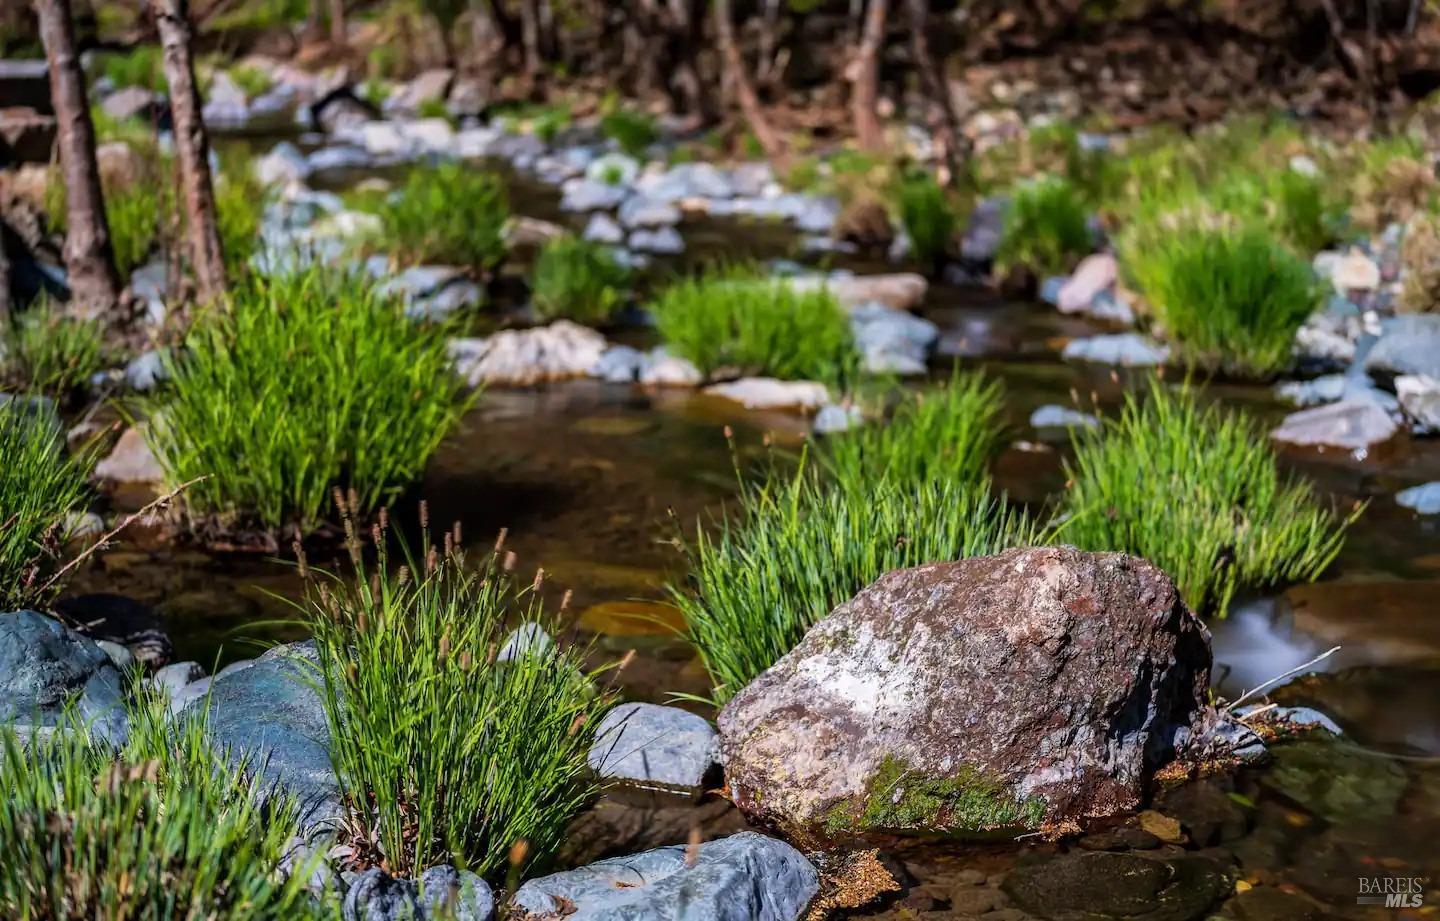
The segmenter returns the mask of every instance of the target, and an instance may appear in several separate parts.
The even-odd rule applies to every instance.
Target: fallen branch
[[[54,573],[39,589],[39,594],[44,595],[65,575],[108,544],[116,536],[141,517],[157,509],[162,508],[191,486],[208,478],[210,475],[203,475],[183,483],[129,515],[119,524],[78,554],[65,565]]]
[[[1221,712],[1228,713],[1246,700],[1267,688],[1324,660],[1342,648],[1341,646],[1337,645],[1312,659],[1263,682],[1252,689],[1245,692],[1239,697],[1225,706]]]

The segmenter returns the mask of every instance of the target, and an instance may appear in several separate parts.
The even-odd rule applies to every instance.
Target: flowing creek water
[[[1245,880],[1220,914],[1245,919],[1336,916],[1396,917],[1396,911],[1355,905],[1359,876],[1440,877],[1440,631],[1440,518],[1417,518],[1392,501],[1397,488],[1440,478],[1440,441],[1413,441],[1366,459],[1286,453],[1283,462],[1307,475],[1340,506],[1371,500],[1324,582],[1238,603],[1229,619],[1212,621],[1218,690],[1231,697],[1336,645],[1344,647],[1313,676],[1290,682],[1274,698],[1318,707],[1345,727],[1344,742],[1279,744],[1272,767],[1192,782],[1161,799],[1156,807],[1210,833],[1183,846],[1101,830],[1080,844],[908,844],[893,850],[911,888],[900,902],[859,914],[877,917],[966,916],[1005,909],[1011,898],[996,888],[1006,876],[1030,898],[1104,908],[1103,917],[1181,918],[1215,880],[1193,862],[1217,856]],[[573,591],[569,609],[579,637],[594,641],[597,656],[612,659],[637,651],[617,681],[628,698],[665,702],[672,693],[704,694],[708,685],[697,657],[675,631],[679,616],[663,605],[664,584],[684,571],[675,531],[716,515],[735,490],[735,463],[761,455],[767,432],[780,451],[800,446],[809,424],[797,416],[748,412],[696,393],[579,381],[529,390],[491,389],[437,454],[419,488],[440,527],[456,519],[478,553],[505,527],[523,568],[545,567],[549,592]],[[923,311],[944,333],[931,375],[943,379],[952,364],[984,368],[1004,381],[1013,444],[995,465],[996,484],[1018,500],[1037,504],[1063,487],[1066,439],[1029,430],[1026,419],[1039,404],[1070,402],[1072,391],[1111,410],[1145,375],[1059,361],[1062,340],[1096,328],[1040,305],[999,301],[993,293],[933,285]],[[253,656],[258,644],[297,637],[293,608],[300,581],[286,564],[256,556],[150,543],[141,538],[119,543],[77,578],[74,592],[115,591],[157,606],[180,657],[210,665]],[[735,810],[716,796],[698,804],[609,795],[579,822],[562,859],[567,864],[684,840],[692,825],[719,834],[744,827]],[[686,258],[791,257],[796,238],[778,226],[707,221],[683,226],[689,248]],[[1133,848],[1173,850],[1171,876],[1159,882],[1128,872],[1123,853],[1034,879],[1026,869],[1066,848],[1080,855]],[[1265,386],[1212,383],[1206,393],[1271,424],[1286,412]],[[563,221],[553,189],[517,178],[511,188],[515,213]],[[397,505],[396,521],[414,521],[414,496]],[[624,341],[649,342],[646,329],[611,333]],[[880,270],[840,258],[837,266]]]

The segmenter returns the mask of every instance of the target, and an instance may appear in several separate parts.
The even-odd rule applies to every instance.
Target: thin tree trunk
[[[764,0],[762,7],[762,16],[756,75],[757,82],[766,86],[773,76],[776,62],[775,48],[778,35],[781,0]]]
[[[879,57],[884,38],[888,1],[884,0],[870,0],[860,41],[857,47],[852,73],[851,110],[858,144],[862,149],[878,152],[885,148],[884,133],[877,114],[879,75]]]
[[[11,297],[11,274],[10,263],[6,244],[9,232],[4,220],[0,217],[0,329],[5,329],[10,319],[12,310]]]
[[[151,0],[163,51],[163,63],[168,86],[192,267],[201,300],[212,301],[223,293],[226,285],[225,270],[216,217],[216,208],[209,163],[209,148],[191,56],[191,29],[184,0]]]
[[[67,201],[67,231],[63,250],[74,313],[95,318],[113,312],[119,303],[120,284],[116,268],[95,153],[95,136],[86,96],[84,77],[76,54],[73,29],[68,0],[34,0],[40,31],[48,61],[52,100],[58,124],[58,141]]]
[[[521,16],[521,30],[524,58],[524,72],[532,83],[538,79],[543,65],[540,46],[540,25],[538,7],[538,0],[521,0],[520,6]]]
[[[329,0],[328,5],[330,41],[334,45],[343,47],[347,44],[348,38],[346,15],[344,0]]]
[[[781,163],[786,159],[786,147],[781,138],[769,124],[755,89],[748,76],[735,36],[729,0],[714,0],[713,7],[715,14],[718,41],[726,69],[734,87],[743,116],[769,160]]]
[[[942,71],[931,53],[928,38],[928,0],[907,0],[911,28],[912,52],[925,94],[929,97],[928,106],[930,110],[932,134],[940,150],[942,161],[949,170],[949,182],[959,177],[963,161],[968,159],[969,152],[959,128],[959,121]]]

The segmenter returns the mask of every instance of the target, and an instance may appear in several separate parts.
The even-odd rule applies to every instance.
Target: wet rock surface
[[[748,831],[699,845],[688,860],[686,845],[665,847],[531,880],[521,886],[513,899],[514,905],[528,914],[543,916],[563,915],[577,921],[680,921],[685,918],[712,921],[796,921],[818,890],[818,873],[799,851],[781,841]]]
[[[990,557],[889,572],[812,628],[799,645],[735,697],[718,717],[727,778],[736,805],[756,819],[778,825],[805,839],[858,839],[878,833],[1010,833],[1123,812],[1139,804],[1150,774],[1210,721],[1205,696],[1211,664],[1207,633],[1179,600],[1169,579],[1152,564],[1119,554],[1090,554],[1065,548],[1011,551]]]
[[[638,786],[698,793],[716,765],[718,741],[714,728],[702,717],[677,708],[644,703],[625,703],[612,708],[600,722],[588,759],[591,769],[603,778],[631,783]]]
[[[1026,912],[1055,921],[1088,921],[1111,918],[1143,919],[1147,921],[1191,921],[1205,916],[1208,910],[1230,891],[1232,884],[1226,866],[1196,855],[1162,859],[1130,853],[1074,852],[1060,856],[1042,858],[1020,865],[1006,877],[1003,888]]]
[[[379,868],[371,868],[351,881],[343,902],[342,915],[344,921],[488,921],[494,915],[495,901],[489,886],[475,874],[448,866],[438,866],[425,870],[419,880],[394,878]]]
[[[0,614],[0,722],[25,727],[52,727],[63,723],[68,705],[75,707],[75,716],[101,738],[123,743],[128,726],[123,703],[124,677],[97,643],[51,618],[32,610]]]

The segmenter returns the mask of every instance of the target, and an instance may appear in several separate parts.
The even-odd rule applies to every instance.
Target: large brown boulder
[[[812,628],[799,645],[738,694],[718,717],[731,797],[749,815],[809,842],[869,839],[896,834],[992,835],[1069,829],[1086,819],[1129,811],[1141,802],[1153,773],[1209,727],[1213,714],[1205,702],[1211,659],[1208,632],[1182,603],[1171,580],[1150,562],[1117,553],[1086,553],[1070,548],[1015,549],[991,557],[932,564],[886,574]]]

